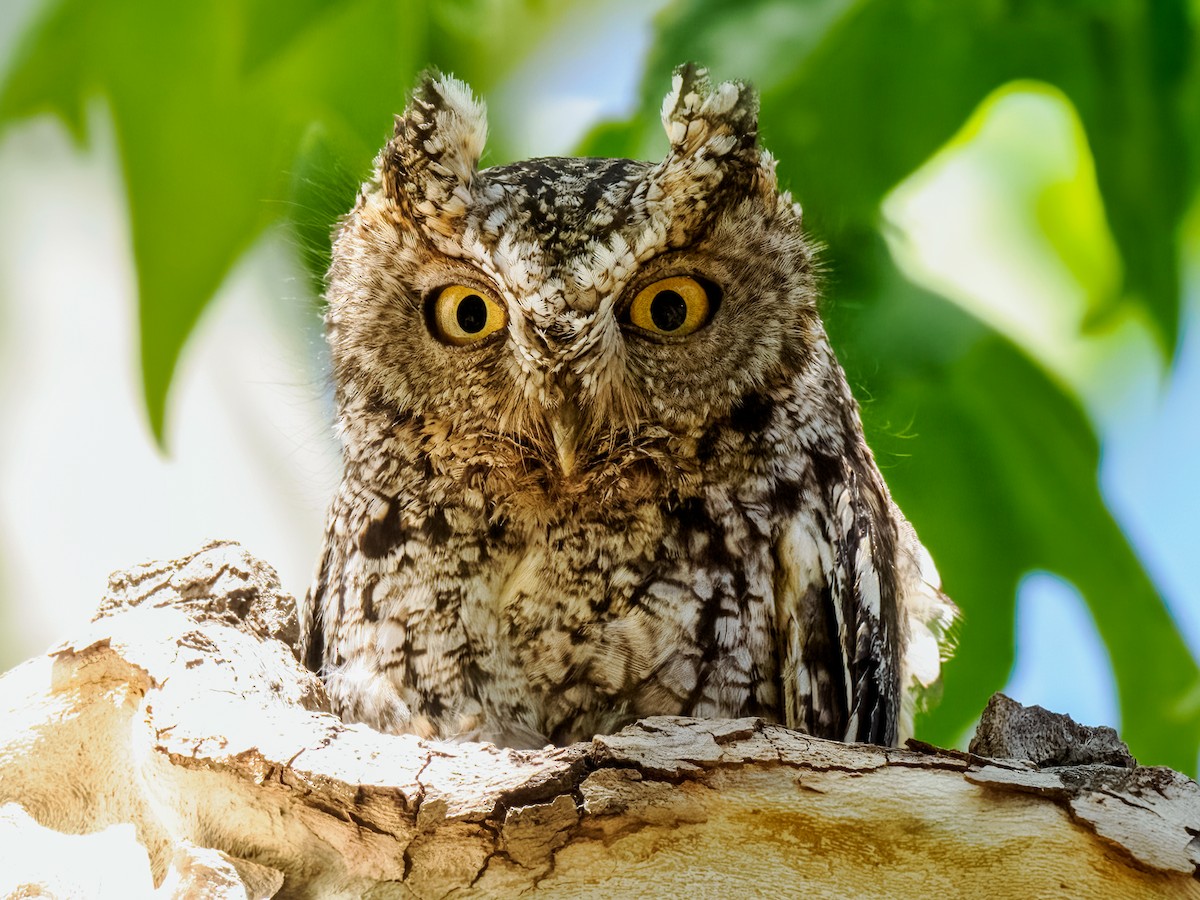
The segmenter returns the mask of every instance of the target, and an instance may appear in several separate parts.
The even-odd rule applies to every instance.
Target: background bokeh
[[[468,79],[491,109],[487,165],[529,155],[580,153],[655,158],[665,146],[656,112],[676,63],[698,59],[721,77],[751,79],[762,92],[761,134],[824,249],[826,317],[889,485],[929,546],[965,616],[941,704],[918,722],[921,738],[960,743],[992,690],[1119,727],[1140,759],[1195,772],[1200,741],[1200,523],[1200,328],[1195,327],[1200,267],[1200,69],[1193,3],[808,0],[556,3],[509,0],[376,0],[160,4],[123,0],[6,0],[0,19],[0,670],[44,648],[88,617],[111,569],[191,550],[207,537],[233,537],[276,566],[290,591],[305,592],[338,468],[317,295],[333,219],[345,210],[419,71],[432,64]]]

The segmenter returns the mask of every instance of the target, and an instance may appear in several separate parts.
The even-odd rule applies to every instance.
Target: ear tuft
[[[414,91],[403,115],[396,117],[394,136],[381,153],[379,177],[385,190],[412,218],[421,220],[443,234],[452,233],[457,221],[465,213],[470,197],[469,189],[486,141],[486,109],[465,83],[453,77],[427,71]]]
[[[706,69],[690,63],[675,70],[671,89],[662,106],[662,119],[671,147],[665,159],[651,170],[634,200],[645,207],[657,233],[663,233],[668,247],[684,246],[694,238],[715,211],[754,193],[763,196],[775,194],[776,184],[771,158],[757,147],[758,96],[748,84],[727,81],[711,87]]]
[[[702,153],[709,158],[738,158],[756,162],[757,147],[758,97],[751,87],[741,82],[723,82],[712,88],[707,70],[693,63],[688,63],[674,70],[671,90],[663,100],[662,121],[675,156],[686,157]]]

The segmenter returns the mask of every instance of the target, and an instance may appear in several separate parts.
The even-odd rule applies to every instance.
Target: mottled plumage
[[[812,249],[803,236],[799,206],[777,188],[773,159],[757,145],[757,99],[744,84],[709,85],[703,70],[684,66],[662,108],[671,150],[662,162],[548,158],[477,170],[486,130],[483,107],[453,78],[429,77],[421,84],[337,235],[329,278],[328,320],[345,468],[306,612],[305,654],[343,717],[389,731],[528,746],[590,738],[645,715],[759,716],[826,737],[894,744],[911,724],[905,696],[937,679],[944,634],[954,614],[927,555],[890,497],[864,439],[858,411],[818,316]]]

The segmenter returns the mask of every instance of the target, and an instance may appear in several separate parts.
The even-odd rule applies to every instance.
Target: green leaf
[[[348,5],[330,19],[341,20],[306,45],[306,53],[286,55],[297,43],[296,28],[290,41],[248,59],[246,52],[247,13],[239,3],[145,4],[131,0],[94,4],[81,0],[65,0],[54,9],[15,69],[0,101],[0,119],[8,120],[50,108],[81,129],[83,105],[99,94],[111,111],[128,195],[130,224],[138,280],[141,360],[147,411],[156,439],[164,441],[167,392],[182,349],[201,313],[236,261],[282,211],[270,202],[281,197],[287,185],[286,172],[303,129],[321,98],[304,91],[300,71],[309,84],[332,82],[352,50],[365,58],[366,74],[377,79],[376,97],[391,94],[396,103],[417,61],[402,56],[407,46],[384,39],[403,31],[393,17],[392,28],[380,27],[386,4],[363,2]],[[389,123],[386,111],[379,110],[381,129]]]
[[[292,222],[316,285],[328,262],[329,231],[337,217],[348,210],[376,152],[391,133],[393,114],[400,111],[418,72],[432,63],[471,77],[478,92],[492,85],[572,5],[520,0],[452,0],[448,2],[357,0],[336,4],[305,0],[286,4],[225,0],[188,4],[148,4],[135,0],[59,0],[30,34],[0,94],[0,124],[45,111],[58,114],[80,138],[85,137],[85,106],[95,97],[103,98],[111,112],[126,185],[139,295],[140,350],[147,412],[156,440],[165,443],[168,390],[180,355],[202,312],[239,258],[274,222]]]
[[[66,3],[51,4],[48,10],[22,38],[0,94],[0,124],[13,119],[44,113],[56,113],[79,142],[86,139],[85,96],[90,80],[90,48],[85,20],[83,29]],[[59,56],[54,60],[46,58],[45,47],[54,47]]]
[[[835,284],[826,318],[844,364],[862,402],[868,438],[894,495],[934,554],[947,590],[965,612],[957,654],[945,670],[943,701],[918,723],[922,738],[944,744],[955,741],[979,714],[989,695],[1007,682],[1014,659],[1015,590],[1022,576],[1035,569],[1056,572],[1074,583],[1083,593],[1110,656],[1117,681],[1124,737],[1141,761],[1194,772],[1200,744],[1200,671],[1143,568],[1105,506],[1097,488],[1099,447],[1080,405],[1016,347],[951,304],[904,281],[878,242],[864,236],[851,247],[833,248],[841,272],[854,272]]]
[[[661,21],[660,35],[647,66],[641,132],[625,146],[632,155],[644,153],[651,115],[665,90],[672,67],[689,58],[708,64],[720,78],[749,78],[761,88],[764,142],[782,159],[781,175],[810,213],[810,226],[826,237],[874,223],[881,197],[947,141],[984,97],[1010,80],[1039,79],[1059,87],[1076,106],[1090,141],[1112,231],[1125,262],[1125,302],[1143,308],[1168,352],[1175,346],[1180,312],[1177,231],[1196,187],[1196,170],[1188,162],[1189,65],[1194,66],[1196,36],[1183,0],[1037,3],[818,0],[810,3],[758,0],[732,5],[716,0],[694,0],[674,5]]]

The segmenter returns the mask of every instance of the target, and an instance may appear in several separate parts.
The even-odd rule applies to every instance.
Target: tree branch
[[[0,677],[0,836],[0,891],[6,895],[250,897],[408,896],[639,896],[688,895],[1200,897],[1200,788],[1172,770],[1134,767],[1102,739],[1101,757],[1081,750],[1066,767],[926,748],[899,750],[824,741],[754,719],[710,721],[659,717],[571,747],[523,751],[385,735],[334,718],[320,682],[297,662],[295,602],[282,592],[274,572],[231,543],[214,543],[181,560],[145,565],[114,576],[96,619],[79,636]],[[1000,701],[989,713],[994,751],[1015,729],[1002,723],[1033,712]],[[1073,748],[1100,739],[1059,729]],[[1036,757],[1045,745],[1022,745]]]

